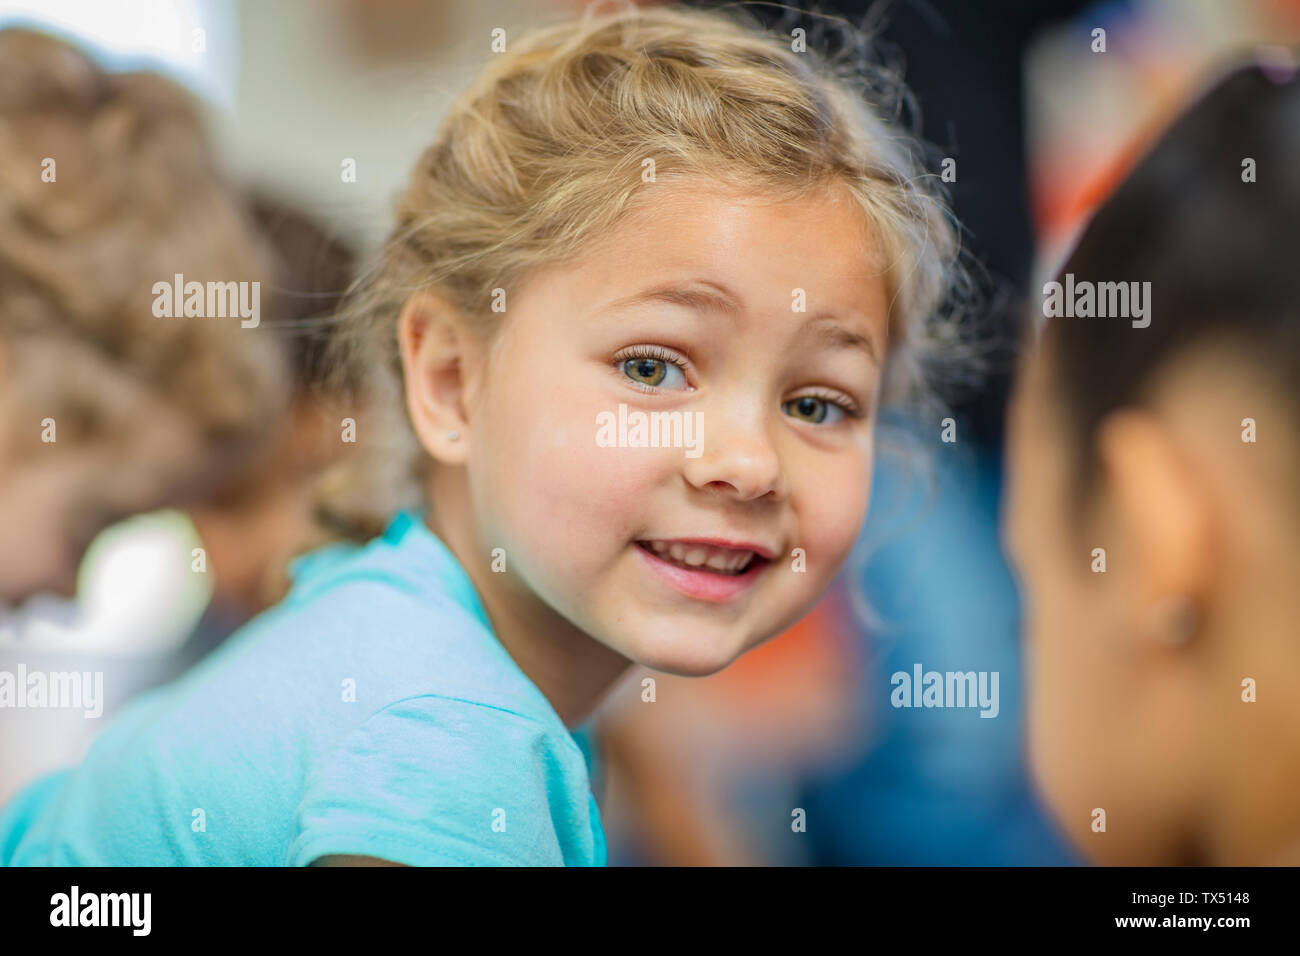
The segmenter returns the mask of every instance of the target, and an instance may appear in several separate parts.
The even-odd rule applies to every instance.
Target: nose
[[[684,475],[687,481],[696,488],[726,495],[742,501],[756,500],[768,496],[781,501],[788,493],[787,483],[780,456],[769,430],[771,426],[758,411],[744,414],[718,410],[704,413],[700,456],[686,460]]]

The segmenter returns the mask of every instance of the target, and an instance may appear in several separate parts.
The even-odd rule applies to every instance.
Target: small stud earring
[[[448,440],[453,441],[458,440],[460,436],[458,431],[452,431],[448,433]]]

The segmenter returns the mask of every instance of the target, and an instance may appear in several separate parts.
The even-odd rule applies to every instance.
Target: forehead
[[[788,260],[806,269],[815,263],[824,266],[819,274],[858,275],[879,271],[881,265],[877,239],[864,210],[844,183],[826,185],[793,198],[715,181],[693,179],[647,186],[612,230],[615,248],[606,250],[611,256],[624,249],[626,258],[651,248],[690,247],[702,255],[736,255],[748,250],[780,257],[769,266]]]
[[[668,285],[694,277],[706,277],[735,292],[742,310],[769,311],[776,304],[788,310],[799,297],[805,298],[808,315],[821,310],[883,318],[887,310],[880,244],[867,216],[848,188],[839,183],[797,198],[772,197],[721,183],[684,181],[668,184],[652,184],[615,225],[566,268],[551,273],[550,279],[580,293],[586,305],[598,309],[658,285]]]

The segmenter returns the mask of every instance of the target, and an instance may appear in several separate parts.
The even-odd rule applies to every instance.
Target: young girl
[[[1300,225],[1300,85],[1293,66],[1280,72],[1246,69],[1229,76],[1173,126],[1096,215],[1057,280],[1100,300],[1101,283],[1125,284],[1130,314],[1051,318],[1013,403],[1007,533],[1027,594],[1030,752],[1036,778],[1059,823],[1081,852],[1103,864],[1294,864],[1300,861],[1300,709],[1294,689],[1300,673],[1300,519],[1295,491],[1300,480],[1300,296],[1294,280]],[[1142,295],[1144,316],[1133,309],[1134,293]]]
[[[337,490],[330,520],[360,533],[382,520],[382,532],[362,547],[341,541],[295,561],[293,591],[182,680],[141,700],[106,732],[81,767],[37,782],[0,819],[0,849],[6,862],[71,864],[604,864],[605,845],[584,751],[572,734],[633,663],[681,675],[709,675],[792,624],[816,602],[850,549],[866,510],[876,414],[884,398],[916,387],[917,358],[955,268],[955,236],[906,138],[807,54],[722,14],[660,9],[594,13],[513,41],[457,103],[416,167],[382,258],[361,293],[340,341],[370,375],[365,401],[344,417],[370,488]],[[383,475],[409,481],[419,495],[394,515],[373,485]]]

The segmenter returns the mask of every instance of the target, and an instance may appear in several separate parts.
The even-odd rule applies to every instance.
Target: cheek
[[[602,447],[596,443],[598,413],[608,410],[589,384],[557,383],[540,394],[534,389],[498,389],[485,416],[486,427],[480,431],[489,446],[476,446],[469,475],[479,501],[490,502],[491,514],[480,509],[481,527],[508,531],[507,552],[515,551],[521,569],[538,583],[547,579],[580,578],[603,569],[635,533],[643,532],[646,506],[669,464],[665,456],[680,455],[680,450]]]
[[[1041,601],[1025,619],[1026,637],[1026,672],[1029,676],[1030,720],[1051,738],[1050,745],[1059,748],[1074,748],[1073,739],[1088,722],[1086,701],[1081,692],[1089,677],[1088,671],[1094,664],[1095,654],[1080,654],[1081,648],[1096,648],[1078,630],[1078,617],[1069,613],[1070,599],[1049,593],[1045,595],[1040,592]]]
[[[809,576],[809,583],[826,584],[840,568],[853,548],[866,517],[870,492],[872,456],[869,450],[835,460],[821,460],[795,472],[792,482],[792,496],[798,518],[798,539],[793,545],[806,551],[808,570],[820,572]]]
[[[1073,831],[1090,808],[1081,807],[1094,769],[1088,742],[1093,736],[1095,698],[1086,690],[1095,680],[1090,671],[1097,666],[1097,643],[1086,632],[1095,612],[1087,601],[1086,556],[1075,555],[1069,542],[1074,540],[1061,519],[1058,472],[1041,445],[1027,445],[1022,429],[1013,428],[1005,520],[1006,543],[1015,569],[1021,597],[1026,705],[1026,732],[1030,766],[1037,785],[1059,820]]]
[[[1099,697],[1110,683],[1113,658],[1106,648],[1107,610],[1103,590],[1090,572],[1091,558],[1087,542],[1078,540],[1074,532],[1062,521],[1054,501],[1037,489],[1021,485],[1016,522],[1016,562],[1021,593],[1026,670],[1030,677],[1030,705],[1041,726],[1061,736],[1073,738],[1085,733],[1096,715]]]
[[[1044,556],[1034,578],[1035,603],[1026,619],[1027,731],[1031,767],[1048,805],[1086,853],[1096,849],[1090,830],[1092,808],[1103,806],[1109,813],[1116,805],[1115,768],[1126,761],[1121,752],[1132,743],[1132,735],[1120,727],[1131,704],[1127,703],[1122,659],[1108,639],[1109,625],[1100,587],[1088,576],[1086,551],[1073,567],[1063,567],[1064,557],[1054,554]]]

